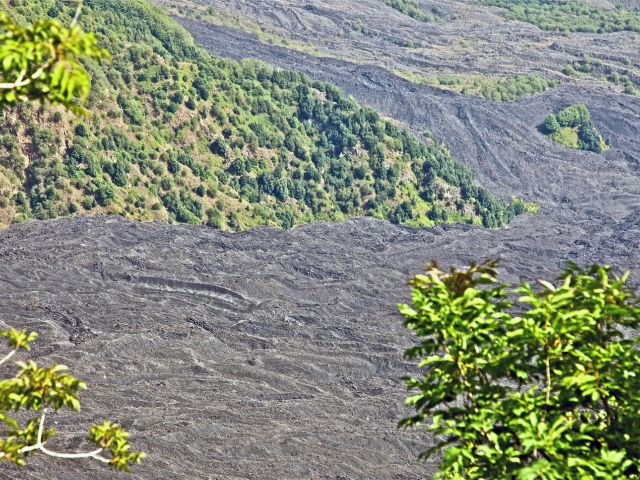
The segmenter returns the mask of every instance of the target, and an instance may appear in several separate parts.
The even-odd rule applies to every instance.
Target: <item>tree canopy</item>
[[[556,282],[541,281],[538,289],[524,282],[515,289],[497,280],[496,262],[489,261],[461,270],[454,268],[445,273],[435,264],[413,279],[412,306],[400,304],[405,326],[416,334],[420,343],[406,351],[406,358],[417,359],[423,375],[406,377],[407,387],[416,393],[405,402],[416,410],[416,414],[401,421],[402,426],[428,425],[436,444],[424,453],[424,458],[442,452],[442,460],[437,478],[461,480],[485,479],[568,480],[637,478],[640,471],[640,337],[635,333],[640,325],[640,300],[628,285],[628,275],[616,276],[609,267],[593,266],[584,269],[570,263]]]

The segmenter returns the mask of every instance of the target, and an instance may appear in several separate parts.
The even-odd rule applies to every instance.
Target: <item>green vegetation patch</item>
[[[385,4],[406,15],[416,20],[423,22],[433,22],[444,17],[444,12],[437,7],[432,8],[429,13],[421,6],[418,0],[384,0]]]
[[[640,9],[626,9],[620,6],[610,9],[592,6],[585,2],[570,0],[481,0],[485,5],[496,6],[506,9],[505,19],[523,21],[534,25],[544,30],[568,33],[573,32],[607,33],[621,31],[629,31],[640,32]]]
[[[591,121],[591,117],[587,107],[583,104],[577,104],[566,108],[556,114],[549,113],[541,126],[541,131],[554,141],[569,148],[591,151],[597,153],[601,153],[609,147]]]
[[[86,0],[81,22],[85,30],[96,33],[102,46],[112,52],[112,64],[86,63],[94,84],[87,102],[90,118],[72,116],[60,108],[27,104],[5,109],[0,132],[0,224],[78,214],[112,213],[133,219],[203,224],[235,231],[266,224],[286,228],[316,220],[340,220],[356,216],[369,215],[399,223],[427,226],[445,222],[461,221],[495,227],[508,223],[516,213],[516,205],[498,199],[475,184],[472,173],[454,159],[447,149],[433,139],[422,143],[369,108],[363,108],[333,85],[312,81],[302,74],[274,69],[257,62],[240,63],[213,57],[200,47],[183,28],[151,4],[136,0]],[[8,13],[21,23],[48,16],[68,23],[74,13],[73,6],[58,0],[0,2]]]
[[[415,335],[414,343],[403,355],[416,364],[403,379],[410,393],[404,404],[414,408],[413,415],[400,421],[399,426],[423,429],[429,447],[419,457],[440,464],[432,478],[443,480],[485,480],[489,479],[548,480],[638,480],[640,468],[640,430],[638,423],[640,380],[633,374],[640,369],[639,331],[640,325],[640,300],[628,274],[615,275],[609,267],[593,266],[582,268],[571,262],[555,281],[540,280],[536,286],[521,281],[517,288],[498,279],[495,261],[490,260],[464,269],[453,267],[445,271],[432,262],[425,273],[412,278],[411,305],[399,304],[405,327]]]
[[[637,75],[628,69],[624,68],[617,68],[610,65],[606,65],[603,61],[585,54],[582,58],[573,61],[565,65],[562,71],[565,75],[576,77],[587,77],[598,78],[604,81],[618,86],[622,92],[629,95],[638,96],[640,95],[638,88],[640,81]]]
[[[559,81],[550,80],[534,75],[527,75],[504,77],[490,77],[479,75],[464,76],[460,75],[446,75],[432,76],[416,74],[407,71],[397,70],[396,74],[414,83],[425,84],[466,95],[480,96],[490,100],[499,101],[512,101],[525,96],[540,93],[559,85]]]

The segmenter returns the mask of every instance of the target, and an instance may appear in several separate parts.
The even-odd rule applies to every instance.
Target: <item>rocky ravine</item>
[[[9,325],[29,327],[42,333],[33,355],[43,362],[64,362],[89,383],[80,417],[59,417],[60,445],[79,449],[86,424],[105,418],[118,419],[132,432],[133,444],[149,453],[149,459],[132,476],[137,479],[263,479],[326,478],[374,479],[431,478],[435,464],[416,462],[415,454],[430,443],[427,435],[395,430],[395,422],[406,412],[401,405],[404,392],[400,377],[412,368],[400,355],[412,338],[403,330],[394,304],[409,298],[405,280],[433,258],[446,265],[492,256],[502,257],[507,279],[553,277],[567,258],[581,263],[604,262],[632,270],[636,280],[640,279],[640,186],[639,161],[640,101],[568,86],[517,102],[500,104],[444,93],[404,82],[378,68],[307,57],[265,46],[242,33],[190,24],[189,28],[216,53],[234,56],[254,56],[336,82],[349,93],[419,131],[429,128],[478,172],[481,183],[506,197],[515,194],[542,203],[540,215],[518,218],[508,229],[491,231],[462,225],[417,231],[366,218],[339,224],[312,224],[287,232],[264,228],[234,236],[204,228],[133,223],[117,218],[69,219],[53,222],[30,222],[0,233],[0,318]],[[587,99],[597,125],[615,146],[603,155],[568,151],[545,140],[535,129],[548,110]],[[57,479],[114,477],[112,473],[86,462],[70,464],[37,457],[25,471],[1,464],[0,478]]]

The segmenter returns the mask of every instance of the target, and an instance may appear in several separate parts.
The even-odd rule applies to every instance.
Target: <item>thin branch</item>
[[[26,453],[30,451],[41,449],[42,445],[42,438],[44,429],[44,425],[46,417],[46,408],[41,415],[39,425],[37,439],[36,444],[24,447],[20,451],[20,453]]]
[[[42,438],[44,429],[44,425],[46,417],[46,407],[43,411],[40,421],[38,432],[37,441],[38,444],[42,444]]]
[[[72,28],[76,26],[79,20],[80,15],[83,7],[83,0],[79,0],[75,14],[70,26]]]
[[[9,90],[11,90],[27,86],[28,85],[32,82],[32,79],[28,79],[19,81],[18,80],[12,83],[0,83],[0,89]]]
[[[26,73],[26,69],[22,69],[16,81],[16,83],[18,83],[22,82],[23,79],[27,72]]]
[[[545,360],[546,378],[546,400],[547,406],[550,402],[551,392],[552,387],[551,382],[551,377],[550,358],[548,354],[548,352]]]
[[[110,460],[106,458],[98,455],[103,451],[102,447],[90,452],[80,453],[61,453],[48,450],[44,445],[40,445],[40,450],[45,454],[52,457],[61,458],[72,459],[93,458],[104,463],[110,463]]]
[[[0,89],[6,89],[10,90],[27,86],[34,81],[39,79],[49,67],[51,67],[57,59],[57,54],[56,50],[52,48],[53,57],[46,62],[28,78],[23,80],[26,72],[23,70],[16,81],[12,83],[0,83]]]
[[[103,451],[103,447],[89,452],[69,453],[63,453],[52,451],[46,448],[42,439],[44,431],[44,426],[46,418],[46,409],[41,415],[37,439],[37,444],[25,447],[20,450],[20,453],[24,453],[35,450],[39,450],[44,454],[52,457],[59,458],[73,459],[92,458],[103,463],[110,463],[110,460],[99,455]]]
[[[0,360],[0,365],[4,364],[7,361],[16,353],[18,349],[14,349],[6,355],[1,359]]]

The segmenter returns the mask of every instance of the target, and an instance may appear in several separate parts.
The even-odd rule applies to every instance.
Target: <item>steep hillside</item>
[[[503,225],[526,207],[520,202],[507,205],[475,185],[471,173],[452,158],[447,148],[428,136],[422,143],[369,108],[363,108],[331,85],[312,81],[300,74],[278,70],[253,62],[240,63],[214,58],[195,45],[190,35],[155,7],[139,0],[88,0],[82,18],[83,26],[99,35],[105,47],[115,54],[111,65],[90,65],[95,84],[89,106],[92,118],[76,118],[49,108],[26,107],[4,111],[0,139],[0,223],[5,225],[30,218],[46,219],[73,214],[107,212],[138,220],[160,220],[209,225],[239,231],[262,223],[287,227],[313,220],[337,220],[360,215],[371,215],[400,223],[425,226],[452,221],[479,223],[492,227]],[[8,11],[24,21],[40,16],[68,17],[72,8],[61,1],[47,0],[42,2],[12,1]]]
[[[603,59],[602,69],[613,66],[636,71],[640,62],[637,33],[555,35],[523,22],[505,21],[499,8],[446,0],[439,2],[449,12],[443,22],[418,22],[377,0],[206,0],[224,17],[240,12],[242,22],[255,13],[259,25],[276,24],[296,38],[276,38],[185,19],[185,23],[214,55],[259,58],[282,67],[305,71],[314,79],[333,82],[358,99],[418,132],[428,130],[448,143],[454,155],[469,164],[483,184],[506,199],[514,195],[539,200],[540,214],[516,218],[507,229],[488,229],[462,224],[415,230],[370,218],[308,224],[287,232],[265,227],[234,234],[196,226],[137,222],[105,217],[28,222],[0,231],[0,319],[10,325],[38,330],[42,335],[32,355],[41,363],[63,362],[89,384],[80,416],[59,416],[59,445],[77,449],[86,433],[80,426],[104,417],[124,422],[136,446],[150,454],[132,479],[403,479],[432,478],[436,461],[420,462],[415,455],[435,442],[426,431],[397,431],[396,422],[409,411],[401,405],[406,392],[400,378],[414,367],[402,358],[402,352],[414,339],[402,328],[395,304],[408,298],[407,280],[432,259],[444,265],[501,257],[506,280],[554,278],[565,261],[611,263],[615,270],[631,269],[633,282],[640,283],[640,98],[622,93],[622,87],[590,74],[562,77],[563,84],[536,95],[501,103],[404,80],[389,71],[406,61],[415,66],[464,72],[557,71],[587,51]],[[587,104],[594,124],[612,146],[601,154],[569,149],[548,139],[537,129],[547,114],[577,103]],[[38,480],[113,479],[112,473],[95,465],[35,457],[25,470],[3,465],[0,477]],[[373,34],[349,37],[346,22],[358,20]],[[312,38],[316,46],[345,55],[342,59],[319,57],[309,45]],[[128,139],[142,134],[124,118],[119,121]],[[425,45],[416,50],[399,45],[416,36]],[[229,162],[207,152],[213,139],[207,138],[201,158]],[[65,116],[55,133],[74,136]],[[389,68],[368,64],[371,59],[390,62]],[[118,113],[118,102],[101,99]],[[193,115],[183,105],[175,115]],[[226,80],[234,84],[242,68]]]

